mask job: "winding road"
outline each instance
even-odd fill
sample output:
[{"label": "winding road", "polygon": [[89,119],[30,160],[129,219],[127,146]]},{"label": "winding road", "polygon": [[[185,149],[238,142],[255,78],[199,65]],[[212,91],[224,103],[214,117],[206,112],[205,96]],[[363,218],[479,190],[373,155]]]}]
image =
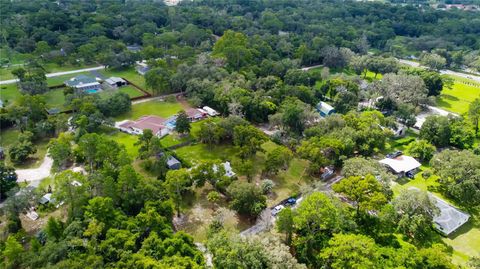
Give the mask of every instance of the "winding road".
[{"label": "winding road", "polygon": [[[100,66],[88,68],[74,70],[59,72],[52,73],[46,74],[46,78],[60,76],[65,75],[78,73],[91,71],[100,70],[105,68],[105,66],[101,65],[103,66]],[[19,80],[17,79],[13,79],[9,80],[6,80],[0,81],[0,85],[10,84],[15,83]]]},{"label": "winding road", "polygon": [[[439,71],[440,74],[448,75],[452,75],[464,78],[473,80],[477,82],[480,82],[480,74],[471,74],[463,73],[445,69]],[[408,65],[413,67],[422,68],[426,68],[426,67],[421,65],[420,63],[413,61],[401,59],[398,59],[398,61],[402,64]]]}]

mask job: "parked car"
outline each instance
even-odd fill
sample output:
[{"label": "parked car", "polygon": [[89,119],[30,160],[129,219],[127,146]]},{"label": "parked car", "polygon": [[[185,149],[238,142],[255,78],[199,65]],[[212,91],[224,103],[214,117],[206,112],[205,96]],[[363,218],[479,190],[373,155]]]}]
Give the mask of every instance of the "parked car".
[{"label": "parked car", "polygon": [[392,159],[397,157],[403,154],[403,152],[401,151],[396,151],[392,153],[386,155],[386,158]]},{"label": "parked car", "polygon": [[329,179],[334,176],[335,170],[333,167],[325,167],[322,172],[321,177],[322,180],[326,180]]},{"label": "parked car", "polygon": [[295,198],[291,197],[287,199],[284,203],[285,206],[292,206],[296,204],[297,200]]},{"label": "parked car", "polygon": [[409,171],[405,173],[405,176],[411,179],[413,179],[415,175],[415,171]]},{"label": "parked car", "polygon": [[272,216],[276,216],[279,212],[285,208],[283,205],[278,205],[274,207],[271,212]]}]

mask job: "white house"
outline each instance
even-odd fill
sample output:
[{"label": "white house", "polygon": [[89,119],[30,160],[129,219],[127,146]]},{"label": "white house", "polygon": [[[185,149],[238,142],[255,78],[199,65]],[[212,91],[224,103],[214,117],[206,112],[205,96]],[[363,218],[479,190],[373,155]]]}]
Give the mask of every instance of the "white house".
[{"label": "white house", "polygon": [[394,158],[386,158],[379,161],[380,163],[385,165],[394,173],[399,176],[404,176],[408,173],[413,173],[413,175],[416,171],[421,165],[416,159],[410,156],[402,155],[399,156]]}]

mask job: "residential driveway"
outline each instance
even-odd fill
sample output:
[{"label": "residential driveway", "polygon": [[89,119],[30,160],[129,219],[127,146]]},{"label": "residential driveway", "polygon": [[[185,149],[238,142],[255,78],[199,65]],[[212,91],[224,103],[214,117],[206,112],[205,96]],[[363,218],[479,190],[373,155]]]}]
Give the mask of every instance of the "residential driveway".
[{"label": "residential driveway", "polygon": [[45,178],[50,176],[50,171],[52,167],[53,163],[53,159],[52,159],[47,155],[46,155],[40,167],[32,169],[20,169],[16,170],[17,176],[18,176],[17,181],[18,182],[27,182],[38,181],[38,182]]},{"label": "residential driveway", "polygon": [[[60,76],[65,75],[78,73],[90,71],[100,70],[105,68],[105,66],[101,65],[103,66],[100,66],[89,68],[80,69],[68,71],[58,72],[46,74],[46,78]],[[10,79],[12,80],[8,80],[0,81],[0,85],[16,83],[19,80],[17,79]]]}]

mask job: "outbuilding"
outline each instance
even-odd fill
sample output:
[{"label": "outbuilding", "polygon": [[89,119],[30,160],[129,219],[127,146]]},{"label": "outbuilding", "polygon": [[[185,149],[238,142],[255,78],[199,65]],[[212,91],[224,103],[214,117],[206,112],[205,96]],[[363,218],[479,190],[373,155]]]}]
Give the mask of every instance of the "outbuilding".
[{"label": "outbuilding", "polygon": [[120,88],[118,87],[124,86],[128,84],[127,81],[122,78],[118,77],[111,77],[107,79],[106,78],[105,82],[107,85],[113,88]]},{"label": "outbuilding", "polygon": [[322,117],[325,117],[330,115],[334,113],[335,113],[335,109],[330,105],[322,101],[321,101],[317,104],[316,108],[318,112],[319,112]]}]

